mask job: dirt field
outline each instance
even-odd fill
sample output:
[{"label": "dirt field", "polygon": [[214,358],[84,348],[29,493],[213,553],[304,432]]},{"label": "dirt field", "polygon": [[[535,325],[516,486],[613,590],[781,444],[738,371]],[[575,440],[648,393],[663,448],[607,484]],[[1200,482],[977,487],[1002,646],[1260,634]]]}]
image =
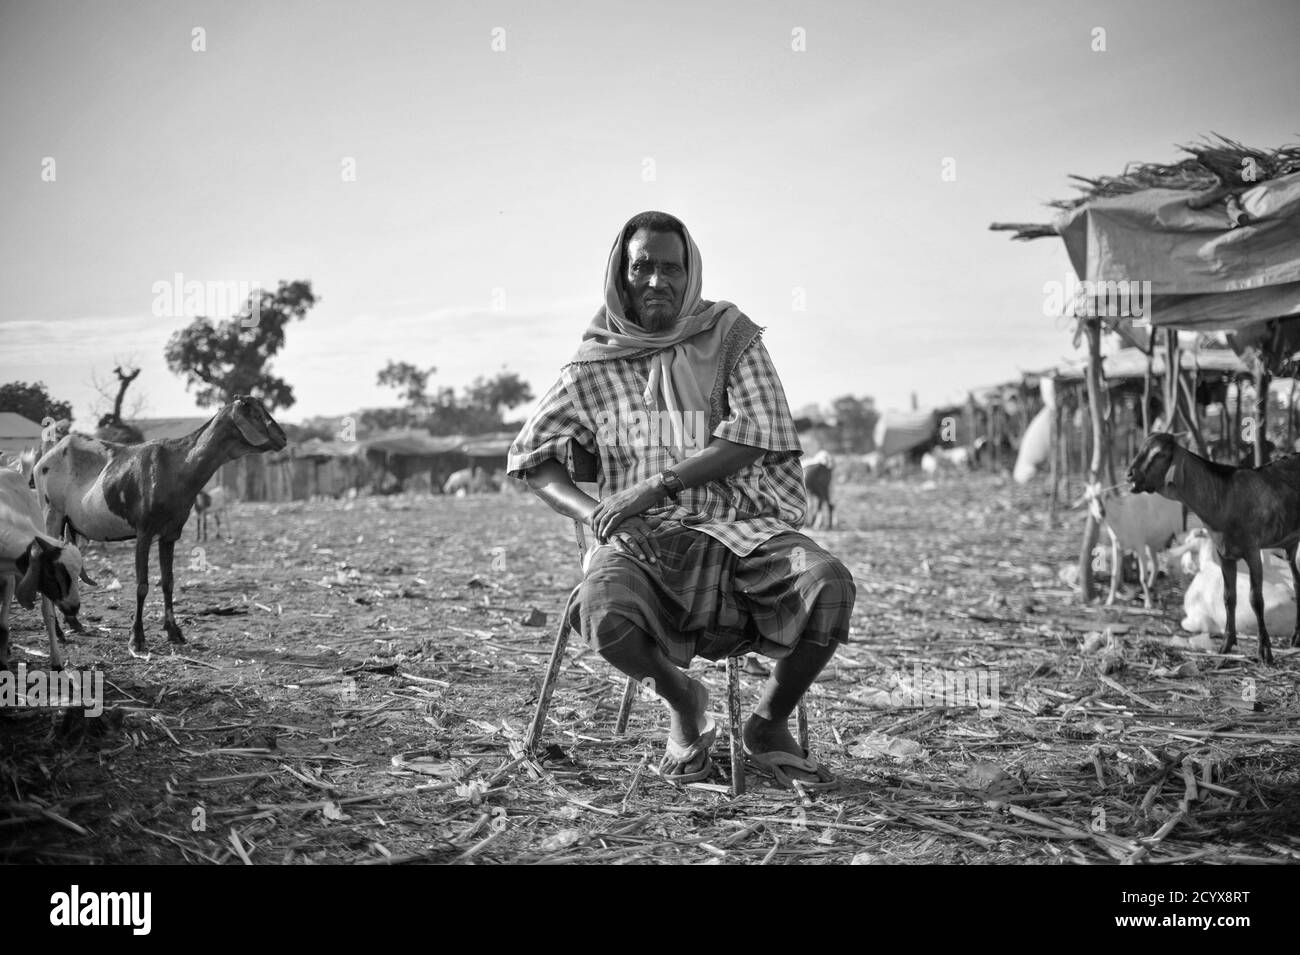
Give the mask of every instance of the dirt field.
[{"label": "dirt field", "polygon": [[[0,710],[0,852],[4,861],[148,863],[642,862],[921,863],[1295,862],[1300,859],[1298,655],[1279,634],[1276,668],[1257,666],[1253,638],[1230,660],[1170,644],[1182,615],[1182,590],[1162,578],[1155,612],[1130,595],[1121,608],[1082,607],[1056,573],[1077,554],[1080,512],[1067,512],[1065,527],[1046,528],[1046,494],[981,474],[924,489],[918,480],[836,488],[841,528],[811,533],[845,561],[859,582],[853,638],[808,696],[814,750],[843,780],[840,790],[803,800],[751,772],[749,793],[730,799],[725,732],[715,748],[716,779],[677,791],[654,775],[667,723],[661,705],[640,701],[624,738],[611,733],[621,680],[575,638],[552,705],[546,753],[525,759],[520,745],[565,598],[578,576],[570,525],[530,497],[403,497],[237,507],[232,541],[178,547],[178,615],[190,643],[169,654],[156,585],[147,604],[151,660],[133,659],[126,650],[134,601],[131,544],[92,545],[87,567],[105,588],[87,594],[81,617],[89,632],[68,645],[70,666],[104,670],[108,710],[98,719],[64,720],[59,710]],[[997,679],[996,711],[913,698],[906,691],[917,678],[932,688],[946,670],[971,668]],[[38,615],[18,610],[13,635],[15,661],[38,669],[46,658]],[[725,671],[699,660],[693,670],[711,686],[716,710],[724,707]],[[534,609],[546,616],[541,627],[523,623]]]}]

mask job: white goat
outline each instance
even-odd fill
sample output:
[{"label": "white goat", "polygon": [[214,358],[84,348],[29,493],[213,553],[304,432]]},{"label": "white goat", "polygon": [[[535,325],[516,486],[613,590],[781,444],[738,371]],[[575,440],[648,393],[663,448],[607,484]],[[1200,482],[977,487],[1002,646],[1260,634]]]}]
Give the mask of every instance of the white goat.
[{"label": "white goat", "polygon": [[235,502],[235,497],[228,488],[220,485],[209,490],[200,491],[195,500],[194,509],[196,517],[196,539],[206,542],[208,535],[207,522],[210,514],[215,522],[217,536],[221,537],[221,528],[223,517],[229,524],[228,507]]},{"label": "white goat", "polygon": [[17,471],[30,483],[35,463],[38,455],[36,449],[29,448],[19,452],[0,452],[0,468],[8,468]]},{"label": "white goat", "polygon": [[79,582],[97,586],[85,573],[80,552],[74,545],[62,543],[42,531],[42,518],[35,495],[20,472],[9,468],[0,468],[0,670],[9,668],[9,636],[8,619],[11,602],[14,596],[24,608],[32,609],[39,592],[43,619],[49,639],[50,670],[63,669],[63,658],[59,643],[62,637],[51,604],[56,604],[74,625],[80,605]]},{"label": "white goat", "polygon": [[1104,523],[1112,543],[1112,562],[1111,583],[1107,605],[1114,603],[1123,567],[1123,554],[1136,553],[1145,608],[1151,608],[1150,588],[1154,586],[1158,567],[1156,557],[1183,528],[1183,509],[1181,504],[1155,495],[1133,495],[1106,498],[1104,505]]},{"label": "white goat", "polygon": [[[1184,601],[1185,617],[1180,625],[1188,632],[1221,635],[1227,631],[1221,562],[1207,530],[1197,527],[1189,533],[1185,542],[1171,550],[1171,555],[1180,556],[1183,570],[1194,575],[1186,591]],[[1262,585],[1265,625],[1270,631],[1285,632],[1294,628],[1296,621],[1296,603],[1290,569],[1284,556],[1277,550],[1262,551]],[[1236,579],[1238,601],[1235,605],[1236,628],[1239,633],[1258,635],[1256,618],[1249,599],[1250,582],[1247,575],[1239,575]]]},{"label": "white goat", "polygon": [[482,468],[476,466],[453,472],[447,479],[443,486],[443,494],[462,496],[466,494],[487,492],[494,489],[491,479]]},{"label": "white goat", "polygon": [[172,609],[174,546],[181,535],[196,497],[222,464],[248,454],[283,449],[288,439],[258,398],[238,396],[192,433],[181,438],[155,440],[136,445],[121,445],[71,434],[38,461],[35,474],[38,497],[45,514],[46,532],[57,535],[70,531],[101,541],[135,540],[136,609],[130,646],[133,656],[145,652],[143,609],[148,590],[149,548],[157,537],[164,605],[164,628],[172,644],[185,643]]}]

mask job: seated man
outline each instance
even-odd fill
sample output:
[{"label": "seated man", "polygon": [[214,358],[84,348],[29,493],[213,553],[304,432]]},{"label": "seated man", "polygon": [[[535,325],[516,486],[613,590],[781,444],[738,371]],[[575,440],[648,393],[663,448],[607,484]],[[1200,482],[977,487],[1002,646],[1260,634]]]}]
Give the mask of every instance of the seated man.
[{"label": "seated man", "polygon": [[[827,782],[829,775],[799,747],[787,724],[799,700],[847,636],[856,589],[842,563],[797,530],[805,520],[806,498],[795,428],[781,384],[755,325],[731,303],[703,301],[700,251],[679,219],[651,211],[632,218],[616,238],[606,267],[604,304],[589,324],[580,347],[513,443],[507,467],[555,510],[590,526],[600,544],[589,556],[584,580],[567,612],[575,627],[610,664],[638,681],[651,684],[671,710],[670,740],[659,772],[674,783],[703,779],[711,770],[709,750],[716,736],[705,687],[680,671],[697,655],[714,660],[752,650],[778,660],[742,735],[748,758],[779,781]],[[573,485],[563,461],[573,438],[599,459],[599,503]]]}]

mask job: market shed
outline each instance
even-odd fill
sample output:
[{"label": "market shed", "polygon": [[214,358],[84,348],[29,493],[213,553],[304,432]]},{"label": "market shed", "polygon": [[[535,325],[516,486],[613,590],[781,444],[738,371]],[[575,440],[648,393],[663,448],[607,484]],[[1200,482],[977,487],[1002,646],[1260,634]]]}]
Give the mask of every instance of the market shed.
[{"label": "market shed", "polygon": [[[1181,148],[1190,156],[1175,164],[1131,164],[1119,177],[1076,178],[1082,195],[1050,204],[1061,213],[1052,224],[993,223],[992,229],[1015,232],[1014,239],[1061,238],[1079,282],[1065,308],[1087,340],[1089,359],[1083,376],[1092,435],[1085,495],[1098,498],[1116,486],[1115,453],[1101,344],[1103,332],[1112,332],[1153,358],[1161,353],[1167,362],[1161,390],[1164,430],[1189,433],[1196,449],[1207,457],[1210,451],[1197,411],[1197,382],[1185,370],[1179,331],[1226,332],[1233,351],[1242,358],[1253,377],[1256,402],[1248,421],[1257,465],[1263,463],[1268,445],[1268,400],[1271,377],[1293,372],[1300,336],[1300,146],[1261,151],[1222,139]],[[1097,510],[1090,507],[1079,559],[1083,599],[1091,599],[1092,551],[1098,532]],[[1144,429],[1151,426],[1149,410],[1144,404]]]}]

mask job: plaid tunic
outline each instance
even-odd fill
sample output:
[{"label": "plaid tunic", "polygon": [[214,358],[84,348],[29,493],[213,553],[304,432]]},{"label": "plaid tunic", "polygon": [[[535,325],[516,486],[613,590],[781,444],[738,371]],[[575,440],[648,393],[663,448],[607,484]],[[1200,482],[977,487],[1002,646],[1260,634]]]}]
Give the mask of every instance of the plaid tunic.
[{"label": "plaid tunic", "polygon": [[[802,527],[806,516],[806,492],[799,457],[802,451],[781,383],[762,340],[756,337],[740,356],[726,384],[728,414],[712,431],[712,436],[766,450],[756,462],[723,479],[682,492],[679,504],[667,500],[646,513],[690,526],[718,540],[738,556],[746,556],[770,537]],[[576,439],[599,460],[598,496],[617,493],[677,463],[666,440],[637,443],[598,441],[604,413],[622,417],[641,410],[651,416],[654,409],[643,397],[651,368],[652,354],[605,361],[567,365],[512,444],[506,470],[515,477],[548,459],[567,460],[569,440]]]}]

